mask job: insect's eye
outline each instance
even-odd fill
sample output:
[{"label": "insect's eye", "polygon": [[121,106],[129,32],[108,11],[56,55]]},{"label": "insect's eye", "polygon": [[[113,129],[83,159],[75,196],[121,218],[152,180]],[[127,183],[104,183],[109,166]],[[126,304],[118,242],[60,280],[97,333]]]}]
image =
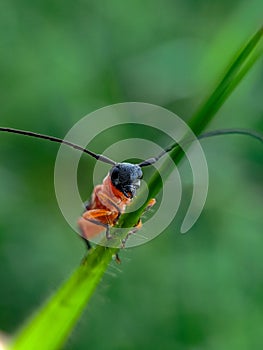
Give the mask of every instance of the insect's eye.
[{"label": "insect's eye", "polygon": [[113,168],[111,172],[111,180],[117,180],[119,176],[119,169],[117,168]]},{"label": "insect's eye", "polygon": [[143,173],[141,169],[139,169],[139,171],[137,173],[137,177],[138,179],[142,179],[143,177]]}]

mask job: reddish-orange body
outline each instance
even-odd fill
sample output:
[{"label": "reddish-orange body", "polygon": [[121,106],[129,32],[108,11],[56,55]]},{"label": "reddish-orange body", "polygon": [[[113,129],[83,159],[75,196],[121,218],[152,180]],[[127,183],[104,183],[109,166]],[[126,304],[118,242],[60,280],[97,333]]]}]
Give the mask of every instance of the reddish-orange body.
[{"label": "reddish-orange body", "polygon": [[[127,197],[120,191],[113,186],[109,173],[104,179],[102,184],[95,187],[92,196],[90,204],[88,206],[87,211],[84,212],[82,216],[78,221],[79,228],[84,239],[89,240],[93,238],[99,234],[104,231],[106,226],[114,226],[118,220],[119,216],[125,211],[127,205],[131,203],[132,199]],[[147,209],[155,204],[155,199],[151,199],[149,203]],[[136,226],[138,230],[141,226],[141,220]]]},{"label": "reddish-orange body", "polygon": [[[119,215],[125,211],[126,207],[131,201],[131,199],[124,196],[124,194],[118,190],[113,186],[109,175],[107,175],[103,181],[102,185],[97,185],[94,189],[91,200],[87,210],[79,220],[78,223],[82,234],[84,238],[88,240],[94,237],[100,233],[105,230],[105,227],[99,224],[99,222],[105,225],[113,226],[118,219]],[[98,221],[98,224],[90,221],[90,220]]]}]

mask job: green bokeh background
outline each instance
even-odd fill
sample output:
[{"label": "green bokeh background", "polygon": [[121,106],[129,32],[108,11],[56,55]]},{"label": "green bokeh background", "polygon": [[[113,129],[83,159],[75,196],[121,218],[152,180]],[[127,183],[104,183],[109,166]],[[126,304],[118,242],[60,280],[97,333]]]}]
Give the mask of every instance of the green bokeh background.
[{"label": "green bokeh background", "polygon": [[[128,101],[141,101],[160,105],[172,110],[187,121],[200,102],[209,92],[236,49],[257,29],[262,18],[263,2],[258,0],[246,1],[171,0],[131,1],[36,1],[0,0],[0,69],[1,125],[31,130],[62,137],[74,123],[89,112],[109,104]],[[245,137],[228,137],[202,141],[209,165],[210,181],[209,193],[205,208],[199,220],[187,235],[180,235],[179,228],[191,189],[186,183],[181,213],[162,235],[148,244],[122,252],[122,263],[120,267],[113,262],[65,349],[139,349],[262,349],[263,267],[262,145]],[[0,329],[7,334],[13,333],[22,323],[70,274],[79,263],[84,253],[84,247],[79,238],[66,223],[56,203],[53,182],[53,171],[57,149],[56,145],[12,135],[0,134]],[[249,74],[217,115],[210,128],[245,127],[263,131],[262,75],[262,59]],[[89,179],[90,166],[87,158],[82,165],[83,171],[79,175],[80,186],[90,195],[92,188]],[[101,151],[109,144],[105,138],[94,144],[94,151]],[[112,130],[111,139],[122,140],[124,131]]]}]

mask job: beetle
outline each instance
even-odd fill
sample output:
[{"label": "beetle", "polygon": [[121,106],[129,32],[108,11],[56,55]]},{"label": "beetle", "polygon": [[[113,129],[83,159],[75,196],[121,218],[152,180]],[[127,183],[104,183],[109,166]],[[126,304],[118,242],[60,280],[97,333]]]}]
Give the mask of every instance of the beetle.
[{"label": "beetle", "polygon": [[[92,248],[88,241],[105,230],[107,239],[111,239],[110,228],[117,223],[121,214],[125,212],[126,207],[131,203],[137,192],[140,187],[140,181],[143,176],[142,168],[153,164],[166,154],[180,145],[176,142],[163,150],[158,156],[150,158],[138,164],[126,163],[127,162],[119,163],[105,156],[97,154],[87,149],[66,140],[51,136],[28,131],[5,127],[0,127],[0,132],[5,132],[27,136],[46,140],[66,145],[73,148],[88,154],[98,160],[113,165],[101,184],[96,186],[93,191],[90,202],[85,207],[85,211],[79,219],[78,224],[81,236],[86,242],[88,249]],[[263,142],[263,136],[256,132],[244,129],[222,129],[208,132],[201,134],[196,138],[201,139],[215,136],[237,134],[250,136]],[[122,241],[122,247],[124,247],[129,235],[136,232],[142,225],[141,218],[138,222]],[[153,198],[147,203],[146,210],[152,207],[157,201]],[[185,143],[190,143],[192,140],[186,140]],[[119,261],[118,255],[115,260]]]},{"label": "beetle", "polygon": [[[106,228],[106,238],[111,239],[110,230],[110,226],[113,226],[117,223],[120,216],[125,210],[127,205],[129,205],[135,196],[137,191],[140,187],[140,180],[142,179],[143,175],[140,165],[128,163],[118,163],[112,167],[101,185],[97,185],[94,189],[91,200],[86,206],[86,210],[78,221],[79,226],[83,237],[88,241]],[[147,210],[153,206],[157,200],[151,199],[147,205]],[[133,230],[134,233],[143,225],[140,219]],[[125,238],[122,242],[124,247],[126,239]]]}]

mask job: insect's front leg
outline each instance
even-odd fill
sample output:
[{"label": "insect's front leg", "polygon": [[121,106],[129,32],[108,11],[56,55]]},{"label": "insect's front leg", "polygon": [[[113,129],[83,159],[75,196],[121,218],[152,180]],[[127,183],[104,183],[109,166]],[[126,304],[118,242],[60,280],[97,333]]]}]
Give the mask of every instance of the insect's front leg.
[{"label": "insect's front leg", "polygon": [[110,206],[114,208],[118,214],[115,220],[115,224],[117,222],[121,214],[121,211],[118,205],[106,194],[102,191],[98,191],[100,192],[97,192],[97,196],[101,203],[107,207],[109,207]]},{"label": "insect's front leg", "polygon": [[[122,243],[121,247],[124,248],[127,241],[130,236],[138,231],[142,226],[142,222],[141,218],[140,218],[137,223],[132,230],[130,230],[126,236],[122,241]],[[155,206],[156,200],[154,198],[152,199],[150,199],[143,213],[144,213],[151,209],[154,204]]]},{"label": "insect's front leg", "polygon": [[[104,229],[106,229],[106,238],[109,239],[111,238],[110,231],[110,226],[112,226],[118,216],[118,212],[113,212],[109,210],[99,209],[89,209],[84,212],[82,216],[78,222],[82,237],[87,245],[88,250],[91,249],[91,244],[90,246],[89,239],[99,234]],[[121,262],[119,257],[117,253],[116,254],[115,259],[117,263]]]},{"label": "insect's front leg", "polygon": [[153,199],[150,199],[144,211],[145,212],[146,212],[152,208],[156,203],[156,199],[152,198]]},{"label": "insect's front leg", "polygon": [[107,239],[111,239],[110,230],[110,226],[112,226],[115,221],[118,214],[117,212],[112,211],[105,209],[92,209],[85,212],[84,212],[82,216],[79,220],[78,223],[84,238],[88,240],[96,236],[104,230],[102,229],[106,229],[106,235]]},{"label": "insect's front leg", "polygon": [[[153,197],[152,199],[150,199],[146,207],[143,212],[143,214],[150,210],[156,203],[156,201]],[[132,233],[134,233],[139,230],[142,226],[142,221],[140,218],[139,220],[135,226],[134,225],[134,230],[136,230]]]}]

